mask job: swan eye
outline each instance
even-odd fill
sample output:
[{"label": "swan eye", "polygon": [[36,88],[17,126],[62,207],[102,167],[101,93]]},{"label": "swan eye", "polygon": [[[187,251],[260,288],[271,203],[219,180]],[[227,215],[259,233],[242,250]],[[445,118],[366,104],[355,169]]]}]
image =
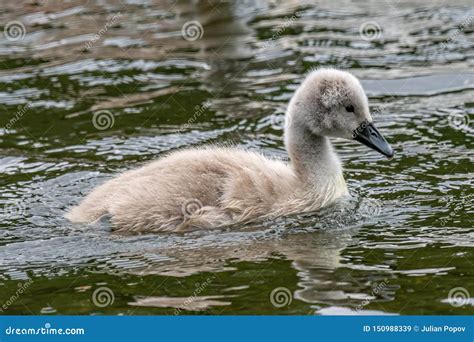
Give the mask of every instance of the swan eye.
[{"label": "swan eye", "polygon": [[354,107],[351,105],[347,106],[345,108],[347,112],[354,112]]}]

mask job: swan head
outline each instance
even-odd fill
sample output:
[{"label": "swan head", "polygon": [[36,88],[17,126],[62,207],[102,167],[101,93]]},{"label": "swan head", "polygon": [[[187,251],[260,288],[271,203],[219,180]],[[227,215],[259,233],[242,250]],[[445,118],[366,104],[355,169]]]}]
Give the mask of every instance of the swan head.
[{"label": "swan head", "polygon": [[356,140],[390,158],[394,155],[393,149],[374,125],[369,109],[367,97],[358,79],[350,73],[334,69],[318,69],[310,73],[298,89],[290,102],[287,114],[287,130],[292,126],[305,129],[317,136],[337,137]]}]

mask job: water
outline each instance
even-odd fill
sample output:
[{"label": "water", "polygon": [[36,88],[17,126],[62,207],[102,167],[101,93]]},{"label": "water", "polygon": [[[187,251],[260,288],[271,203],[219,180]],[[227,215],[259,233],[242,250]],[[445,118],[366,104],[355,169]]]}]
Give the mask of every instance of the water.
[{"label": "water", "polygon": [[[191,2],[164,2],[158,5],[147,1],[107,2],[37,2],[2,1],[0,19],[2,29],[14,20],[23,23],[27,33],[17,41],[0,37],[0,217],[0,301],[2,313],[13,314],[474,314],[474,247],[472,175],[474,94],[472,4],[468,1],[433,2],[362,2],[332,1],[328,4],[290,1]],[[377,125],[397,151],[391,162],[355,142],[334,141],[342,161],[352,198],[323,211],[223,230],[173,234],[126,236],[112,233],[106,220],[93,227],[69,224],[61,215],[97,185],[116,174],[183,147],[226,142],[278,158],[286,158],[282,138],[282,120],[286,104],[307,71],[320,65],[348,69],[363,80]],[[181,30],[184,22],[199,21],[205,30],[183,40]]]}]

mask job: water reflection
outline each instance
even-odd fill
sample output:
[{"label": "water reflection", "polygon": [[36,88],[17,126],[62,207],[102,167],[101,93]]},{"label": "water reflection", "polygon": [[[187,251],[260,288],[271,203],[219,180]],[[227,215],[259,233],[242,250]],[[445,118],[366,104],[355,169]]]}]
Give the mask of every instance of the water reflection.
[{"label": "water reflection", "polygon": [[[0,281],[7,290],[15,289],[18,281],[34,280],[23,302],[37,313],[73,313],[70,302],[84,314],[98,313],[88,295],[99,282],[114,288],[117,301],[107,313],[168,313],[192,293],[199,278],[214,274],[218,279],[209,285],[189,312],[201,312],[258,313],[325,314],[472,313],[472,304],[453,309],[448,298],[450,288],[471,285],[474,235],[472,225],[471,167],[473,96],[472,52],[472,7],[469,1],[427,4],[421,1],[383,2],[239,1],[235,2],[123,1],[102,2],[2,1],[1,26],[18,21],[26,28],[17,40],[0,35],[0,259]],[[327,212],[263,223],[259,226],[182,235],[126,236],[111,234],[107,221],[93,227],[71,225],[62,218],[65,209],[80,200],[89,190],[114,175],[179,148],[212,143],[229,143],[283,159],[287,157],[283,147],[281,119],[291,95],[308,70],[322,65],[348,69],[362,79],[376,122],[398,152],[391,163],[350,142],[335,141],[354,200]],[[281,309],[272,306],[267,298],[276,286],[290,289],[293,304]],[[102,131],[93,125],[93,114],[108,110],[114,122]],[[196,21],[204,28],[197,39],[182,36],[183,24]],[[30,313],[19,302],[10,307],[13,313]],[[52,288],[61,288],[64,297],[53,293]],[[155,293],[152,284],[165,284]],[[373,35],[363,27],[373,26]]]}]

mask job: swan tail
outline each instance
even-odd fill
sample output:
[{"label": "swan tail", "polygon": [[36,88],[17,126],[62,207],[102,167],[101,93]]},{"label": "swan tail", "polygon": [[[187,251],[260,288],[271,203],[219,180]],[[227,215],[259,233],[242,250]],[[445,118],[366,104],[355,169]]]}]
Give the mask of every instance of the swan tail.
[{"label": "swan tail", "polygon": [[109,212],[109,200],[110,194],[106,191],[107,189],[103,186],[101,186],[88,195],[80,204],[72,208],[65,214],[65,218],[74,223],[92,223],[98,220]]}]

